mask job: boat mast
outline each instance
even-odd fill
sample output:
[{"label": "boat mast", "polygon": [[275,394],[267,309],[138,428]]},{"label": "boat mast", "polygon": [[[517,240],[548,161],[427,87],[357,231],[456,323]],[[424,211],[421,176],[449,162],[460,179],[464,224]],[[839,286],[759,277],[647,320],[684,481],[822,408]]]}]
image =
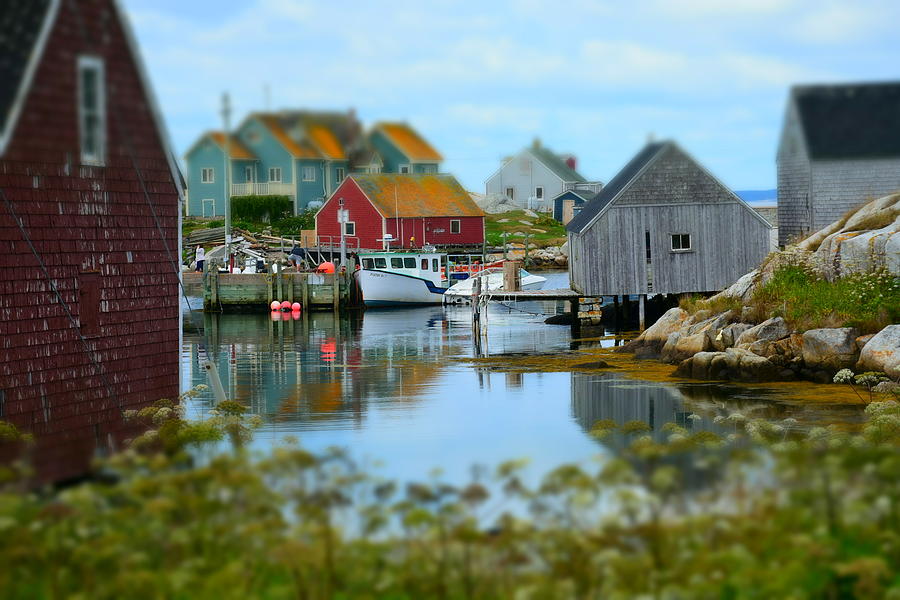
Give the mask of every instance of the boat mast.
[{"label": "boat mast", "polygon": [[230,152],[230,116],[231,112],[230,101],[228,93],[224,91],[222,99],[222,113],[224,128],[224,137],[225,171],[224,173],[225,185],[225,256],[224,260],[229,273],[231,272],[231,217],[230,194],[230,165],[231,161]]}]

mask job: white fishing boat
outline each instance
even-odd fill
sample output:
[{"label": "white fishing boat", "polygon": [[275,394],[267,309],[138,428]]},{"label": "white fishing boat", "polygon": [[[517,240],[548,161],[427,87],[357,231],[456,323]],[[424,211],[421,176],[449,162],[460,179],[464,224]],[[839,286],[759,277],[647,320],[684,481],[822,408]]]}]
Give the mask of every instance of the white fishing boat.
[{"label": "white fishing boat", "polygon": [[366,307],[390,307],[432,304],[441,304],[443,295],[447,290],[447,284],[443,276],[445,255],[426,251],[418,252],[412,250],[404,251],[360,252],[359,257],[361,268],[355,274]]},{"label": "white fishing boat", "polygon": [[[470,302],[476,280],[480,280],[482,291],[492,291],[503,290],[504,284],[504,276],[502,268],[488,268],[473,275],[469,278],[454,284],[444,294],[443,300],[447,303],[461,303]],[[541,289],[546,281],[544,277],[532,274],[523,269],[519,269],[520,289],[524,291],[528,291]]]}]

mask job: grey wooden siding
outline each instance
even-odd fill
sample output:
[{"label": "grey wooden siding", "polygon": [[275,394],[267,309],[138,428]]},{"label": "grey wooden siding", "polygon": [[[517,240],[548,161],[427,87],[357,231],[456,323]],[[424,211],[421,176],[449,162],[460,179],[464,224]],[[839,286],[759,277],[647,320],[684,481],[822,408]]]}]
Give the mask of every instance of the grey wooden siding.
[{"label": "grey wooden siding", "polygon": [[900,191],[900,157],[872,159],[811,159],[807,151],[798,113],[793,98],[788,104],[777,157],[778,187],[778,245],[786,245],[822,228],[841,218],[847,211],[876,198]]},{"label": "grey wooden siding", "polygon": [[[575,289],[586,295],[706,292],[721,290],[758,265],[769,250],[769,225],[674,145],[658,158],[581,234],[569,232],[570,254],[570,278]],[[671,234],[691,234],[691,252],[675,252],[671,250]],[[645,236],[649,230],[651,244],[651,276],[646,261]]]}]

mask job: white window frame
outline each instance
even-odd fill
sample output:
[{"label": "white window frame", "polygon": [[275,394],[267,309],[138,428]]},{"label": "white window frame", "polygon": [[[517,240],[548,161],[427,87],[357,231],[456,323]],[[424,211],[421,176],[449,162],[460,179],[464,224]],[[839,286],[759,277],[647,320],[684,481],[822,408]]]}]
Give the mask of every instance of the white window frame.
[{"label": "white window frame", "polygon": [[210,167],[211,168],[201,168],[201,183],[207,184],[211,183],[215,183],[215,169]]},{"label": "white window frame", "polygon": [[[205,198],[201,200],[201,217],[210,217],[215,216],[215,199],[211,198]],[[210,205],[212,208],[210,212],[210,215],[206,215],[207,210],[206,212],[205,208]]]},{"label": "white window frame", "polygon": [[302,180],[307,182],[312,181],[316,181],[316,167],[312,166],[302,166]]},{"label": "white window frame", "polygon": [[[452,219],[450,222],[450,234],[457,234],[461,233],[461,220],[457,219]],[[456,230],[454,232],[454,225]]]},{"label": "white window frame", "polygon": [[398,167],[398,173],[403,174],[407,174],[411,173],[411,165],[409,164],[399,164]]},{"label": "white window frame", "polygon": [[[672,252],[690,252],[694,250],[692,243],[692,237],[690,233],[670,233],[670,247]],[[679,244],[681,241],[681,236],[687,236],[687,240],[688,244],[687,247],[675,248],[675,241],[676,237],[679,237]]]},{"label": "white window frame", "polygon": [[245,166],[245,178],[247,183],[256,183],[256,170],[254,166]]},{"label": "white window frame", "polygon": [[268,171],[268,182],[273,183],[282,183],[282,171],[281,167],[270,167]]},{"label": "white window frame", "polygon": [[507,197],[510,201],[514,201],[515,199],[515,188],[513,187],[507,187],[505,191]]},{"label": "white window frame", "polygon": [[346,176],[346,172],[344,167],[336,167],[335,172],[336,173],[335,177],[335,181],[336,185],[342,182]]},{"label": "white window frame", "polygon": [[543,186],[536,186],[535,189],[535,198],[539,200],[543,200],[544,196],[544,190]]},{"label": "white window frame", "polygon": [[343,223],[344,229],[344,236],[355,236],[355,221],[348,221]]},{"label": "white window frame", "polygon": [[[78,57],[77,66],[77,110],[79,125],[79,143],[81,163],[89,165],[100,166],[105,165],[106,137],[106,101],[105,72],[103,59],[95,56],[87,56],[83,55]],[[88,69],[96,70],[96,106],[93,115],[86,108],[83,103],[84,96],[83,79],[82,73]],[[87,125],[86,121],[89,116],[96,116],[95,149],[94,153],[88,153],[84,146],[86,135]]]}]

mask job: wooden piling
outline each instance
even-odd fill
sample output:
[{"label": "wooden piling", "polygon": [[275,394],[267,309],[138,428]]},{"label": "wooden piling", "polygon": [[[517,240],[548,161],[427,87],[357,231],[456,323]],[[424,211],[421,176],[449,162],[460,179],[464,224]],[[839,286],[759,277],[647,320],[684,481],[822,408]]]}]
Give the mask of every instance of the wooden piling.
[{"label": "wooden piling", "polygon": [[639,294],[639,330],[644,332],[645,326],[645,304],[646,294]]},{"label": "wooden piling", "polygon": [[340,285],[339,280],[340,274],[336,272],[332,274],[333,307],[333,310],[336,315],[339,312],[340,294],[339,295]]}]

